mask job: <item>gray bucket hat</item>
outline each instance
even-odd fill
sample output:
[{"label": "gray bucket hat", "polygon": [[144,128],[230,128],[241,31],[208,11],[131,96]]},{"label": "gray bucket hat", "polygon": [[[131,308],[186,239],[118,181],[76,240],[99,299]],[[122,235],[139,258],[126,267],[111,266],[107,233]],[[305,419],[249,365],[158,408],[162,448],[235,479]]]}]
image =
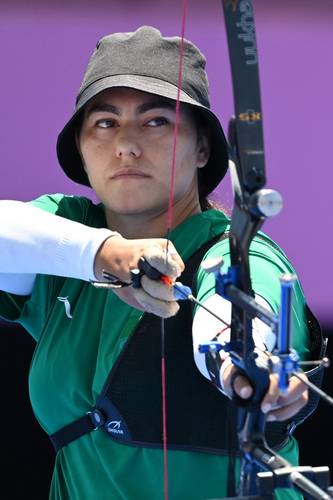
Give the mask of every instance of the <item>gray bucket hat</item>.
[{"label": "gray bucket hat", "polygon": [[[98,43],[89,61],[76,101],[75,112],[58,136],[57,145],[57,154],[60,165],[68,177],[79,184],[90,185],[76,146],[75,135],[84,106],[95,96],[104,90],[116,87],[126,87],[158,95],[173,100],[177,100],[179,47],[181,41],[180,37],[162,37],[161,33],[153,27],[144,26],[132,33],[117,33],[103,37]],[[204,168],[199,169],[199,188],[200,196],[206,196],[217,186],[224,176],[228,167],[228,147],[222,127],[218,119],[210,109],[207,76],[205,70],[205,58],[196,46],[186,40],[184,44],[183,75],[179,101],[193,106],[197,111],[203,124],[211,131],[211,154],[207,164]]]}]

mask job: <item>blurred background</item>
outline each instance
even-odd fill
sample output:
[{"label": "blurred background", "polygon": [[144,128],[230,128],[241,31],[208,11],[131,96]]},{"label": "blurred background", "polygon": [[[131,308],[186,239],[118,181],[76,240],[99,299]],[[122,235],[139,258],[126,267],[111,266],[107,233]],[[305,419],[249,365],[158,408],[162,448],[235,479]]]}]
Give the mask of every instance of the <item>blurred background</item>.
[{"label": "blurred background", "polygon": [[[268,179],[267,186],[279,190],[284,197],[284,210],[278,217],[266,223],[264,230],[284,248],[300,277],[308,303],[320,321],[327,336],[333,331],[331,247],[333,243],[331,216],[332,149],[333,81],[332,45],[333,41],[333,1],[326,0],[254,0],[259,55],[265,144]],[[42,194],[59,192],[93,197],[90,190],[75,184],[65,177],[57,162],[55,148],[57,135],[72,113],[76,96],[89,56],[101,36],[118,31],[132,31],[145,24],[159,28],[165,36],[179,35],[181,28],[181,0],[158,1],[154,0],[47,0],[1,0],[1,74],[0,93],[1,111],[0,134],[1,172],[0,199],[30,200]],[[27,333],[13,325],[2,324],[1,372],[2,376],[2,441],[1,468],[3,472],[2,485],[10,487],[8,499],[25,498],[46,499],[54,460],[53,452],[48,440],[36,423],[28,400],[27,377],[34,345]],[[186,34],[206,55],[212,106],[226,128],[233,111],[233,99],[223,16],[220,0],[189,0],[189,6]],[[332,411],[321,402],[318,410],[298,432],[302,464],[333,466],[332,454],[327,439]],[[232,209],[232,196],[227,176],[212,197]],[[325,373],[324,387],[333,394],[332,368]]]}]

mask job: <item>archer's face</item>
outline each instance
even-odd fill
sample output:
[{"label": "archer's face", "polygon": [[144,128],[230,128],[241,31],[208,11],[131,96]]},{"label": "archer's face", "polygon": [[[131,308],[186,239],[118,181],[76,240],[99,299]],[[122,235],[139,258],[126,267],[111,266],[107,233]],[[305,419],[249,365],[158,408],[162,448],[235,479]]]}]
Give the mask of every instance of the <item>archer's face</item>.
[{"label": "archer's face", "polygon": [[[78,141],[78,145],[91,186],[110,214],[131,215],[145,214],[149,217],[162,214],[167,210],[169,193],[175,123],[176,117],[175,104],[171,101],[146,93],[126,88],[115,88],[103,92],[94,98],[86,107],[82,126]],[[177,138],[177,151],[174,204],[186,202],[198,198],[197,187],[197,169],[205,165],[208,158],[207,143],[204,147],[198,134],[191,110],[184,107],[180,113],[180,120]]]}]

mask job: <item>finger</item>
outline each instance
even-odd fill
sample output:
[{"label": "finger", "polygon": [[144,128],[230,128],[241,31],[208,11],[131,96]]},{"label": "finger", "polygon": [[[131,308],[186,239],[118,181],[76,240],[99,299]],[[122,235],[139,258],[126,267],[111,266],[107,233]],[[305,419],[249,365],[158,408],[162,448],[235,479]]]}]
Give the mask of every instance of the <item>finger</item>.
[{"label": "finger", "polygon": [[167,256],[165,252],[160,248],[156,246],[151,246],[145,250],[143,255],[150,265],[162,273],[168,276],[173,279],[175,279],[181,275],[182,269],[177,260],[174,259]]},{"label": "finger", "polygon": [[295,400],[290,404],[286,406],[281,407],[268,413],[267,417],[267,421],[283,421],[291,418],[301,410],[307,403],[308,399],[307,392],[304,392],[299,398]]},{"label": "finger", "polygon": [[156,315],[163,318],[168,318],[173,316],[177,313],[179,309],[179,305],[177,302],[173,301],[170,302],[157,299],[149,295],[141,288],[139,289],[133,289],[133,294],[137,302],[143,307],[145,311]]},{"label": "finger", "polygon": [[246,377],[239,375],[234,379],[233,384],[233,388],[236,394],[240,397],[244,399],[248,399],[252,394],[253,390]]},{"label": "finger", "polygon": [[289,383],[288,388],[286,394],[281,394],[278,399],[277,404],[279,406],[285,406],[289,404],[293,401],[299,398],[303,393],[307,393],[307,389],[306,385],[297,378],[296,377],[292,377],[289,379]]},{"label": "finger", "polygon": [[269,378],[270,378],[270,381],[269,386],[264,398],[261,404],[261,409],[264,413],[268,413],[277,403],[280,393],[278,383],[279,379],[277,374],[271,374]]},{"label": "finger", "polygon": [[164,240],[166,239],[163,240],[164,244],[163,247],[165,254],[169,260],[171,256],[171,259],[175,261],[180,268],[182,273],[184,271],[185,267],[184,263],[173,244],[170,240]]},{"label": "finger", "polygon": [[136,300],[133,294],[133,289],[128,287],[129,288],[125,287],[127,288],[113,289],[113,293],[114,293],[123,301],[129,305],[141,311],[145,311],[144,307]]},{"label": "finger", "polygon": [[288,389],[286,394],[281,394],[279,389],[278,384],[279,379],[277,374],[270,375],[270,385],[269,390],[262,402],[261,408],[264,413],[268,413],[269,412],[276,407],[287,406],[297,399],[302,395],[307,393],[307,389],[304,383],[295,377],[291,377],[289,381]]},{"label": "finger", "polygon": [[141,285],[144,291],[149,295],[154,298],[166,301],[175,301],[173,287],[162,282],[161,281],[153,280],[144,275],[141,278]]}]

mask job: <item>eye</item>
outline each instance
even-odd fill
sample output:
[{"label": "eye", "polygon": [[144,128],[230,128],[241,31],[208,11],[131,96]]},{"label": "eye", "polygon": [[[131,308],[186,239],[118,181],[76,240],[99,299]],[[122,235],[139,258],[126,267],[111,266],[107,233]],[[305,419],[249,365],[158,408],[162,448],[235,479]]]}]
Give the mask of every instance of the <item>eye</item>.
[{"label": "eye", "polygon": [[152,119],[147,122],[147,125],[153,127],[159,127],[164,125],[168,125],[170,122],[167,118],[163,116],[159,116]]},{"label": "eye", "polygon": [[115,125],[115,121],[111,119],[100,119],[94,124],[99,128],[105,128],[103,129],[109,128],[113,128]]}]

